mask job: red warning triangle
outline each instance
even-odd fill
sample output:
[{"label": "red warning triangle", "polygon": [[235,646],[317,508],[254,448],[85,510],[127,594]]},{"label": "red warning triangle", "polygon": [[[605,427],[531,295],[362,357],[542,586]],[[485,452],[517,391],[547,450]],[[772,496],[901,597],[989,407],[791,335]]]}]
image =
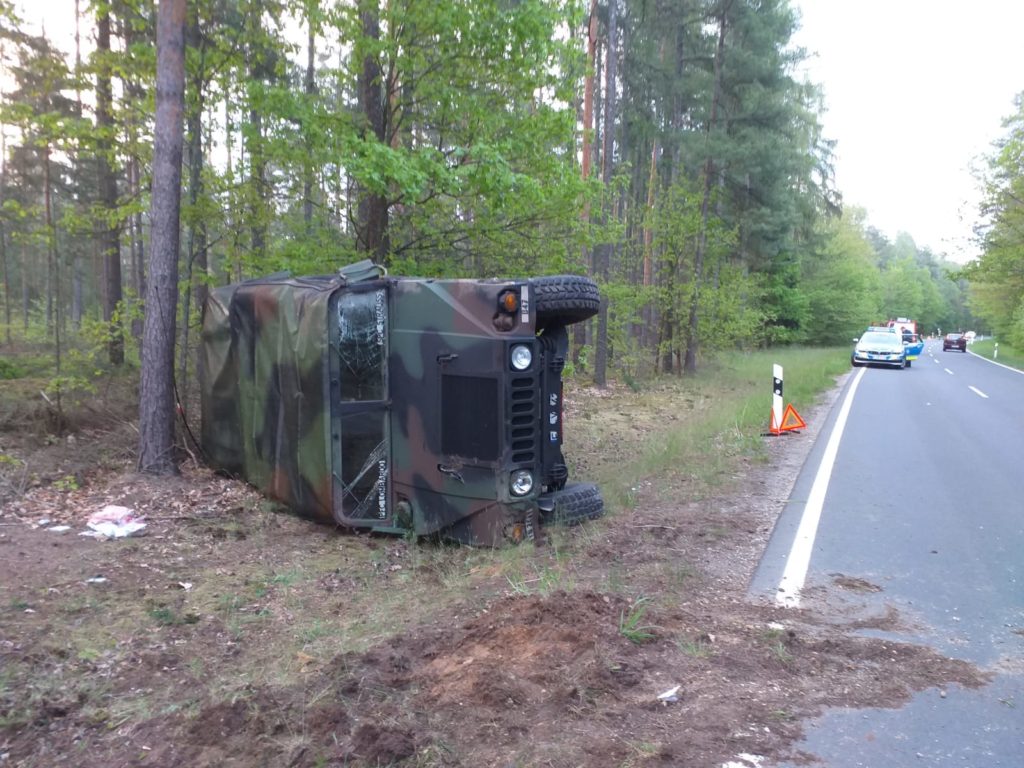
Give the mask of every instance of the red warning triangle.
[{"label": "red warning triangle", "polygon": [[770,419],[769,432],[773,435],[777,435],[781,434],[781,431],[776,423],[775,418],[775,412],[773,408],[770,413]]},{"label": "red warning triangle", "polygon": [[788,431],[806,428],[806,424],[791,404],[788,404],[783,415],[782,423],[778,428],[779,432]]}]

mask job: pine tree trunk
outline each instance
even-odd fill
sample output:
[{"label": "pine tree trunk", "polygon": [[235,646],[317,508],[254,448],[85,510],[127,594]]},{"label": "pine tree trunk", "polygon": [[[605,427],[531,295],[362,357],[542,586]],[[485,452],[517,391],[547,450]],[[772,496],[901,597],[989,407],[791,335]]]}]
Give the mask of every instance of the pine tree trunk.
[{"label": "pine tree trunk", "polygon": [[143,335],[140,410],[139,470],[143,472],[167,475],[177,471],[174,453],[174,354],[180,212],[180,190],[183,143],[185,0],[159,0],[157,25],[157,68],[151,218],[150,263],[146,302],[146,316]]},{"label": "pine tree trunk", "polygon": [[[642,285],[646,288],[653,286],[653,258],[652,245],[653,235],[650,225],[646,224],[643,229],[643,248]],[[659,143],[656,137],[652,145],[648,182],[646,212],[648,216],[652,216],[655,202],[655,191],[657,183],[657,160],[659,152]],[[649,337],[653,335],[656,304],[652,301],[647,301],[642,310],[642,317],[640,343],[641,347],[646,349],[649,345]]]},{"label": "pine tree trunk", "polygon": [[675,306],[676,262],[674,256],[667,264],[665,273],[661,280],[660,285],[664,294],[667,298],[660,317],[658,349],[660,353],[660,368],[663,373],[669,374],[674,373],[676,317]]},{"label": "pine tree trunk", "polygon": [[56,389],[57,429],[58,435],[63,429],[62,392],[59,382],[62,375],[62,347],[61,338],[62,326],[60,273],[56,247],[56,235],[53,221],[52,200],[52,189],[50,167],[51,148],[48,142],[44,147],[43,160],[44,190],[44,213],[48,262],[51,266],[53,276],[51,297],[54,301],[56,315],[53,327],[55,350],[55,373],[58,384]]},{"label": "pine tree trunk", "polygon": [[[53,277],[54,268],[49,247],[45,252],[46,260],[45,292],[46,306],[46,314],[45,319],[47,336],[53,332],[53,312],[54,308],[53,287],[54,280]],[[43,205],[45,209],[46,203],[46,197],[44,193]]]},{"label": "pine tree trunk", "polygon": [[683,369],[686,374],[695,374],[697,369],[696,362],[699,346],[699,301],[707,243],[707,228],[715,167],[710,141],[711,134],[716,129],[718,112],[722,88],[722,65],[724,54],[727,24],[726,13],[724,7],[719,13],[719,33],[714,65],[714,79],[711,108],[706,134],[707,155],[705,160],[703,172],[703,188],[698,239],[695,251],[688,321],[686,331],[686,346]]},{"label": "pine tree trunk", "polygon": [[[250,102],[248,118],[250,127],[249,140],[242,143],[248,154],[250,184],[252,188],[250,212],[250,231],[252,254],[258,264],[265,260],[266,253],[268,202],[267,164],[263,144],[264,135],[261,110],[257,104]],[[266,61],[266,56],[259,44],[250,42],[248,49],[248,75],[253,82],[264,82],[270,75]],[[250,24],[259,24],[263,8],[263,2],[256,2],[248,15]],[[252,40],[257,36],[254,28],[249,32]]]},{"label": "pine tree trunk", "polygon": [[[616,116],[616,102],[617,0],[609,0],[608,17],[608,44],[606,56],[606,87],[604,121],[602,163],[602,180],[604,184],[605,205],[602,214],[602,222],[606,224],[609,217],[609,209],[612,205],[610,185],[614,152],[614,127]],[[594,383],[600,387],[605,386],[608,357],[608,307],[606,298],[602,298],[598,314],[594,362]],[[601,243],[595,249],[595,271],[599,280],[608,281],[613,245],[609,243]]]},{"label": "pine tree trunk", "polygon": [[[145,268],[145,258],[143,236],[142,213],[137,211],[130,218],[130,230],[132,257],[132,279],[138,301],[145,296],[146,291]],[[129,162],[129,187],[133,199],[139,199],[142,194],[139,166],[140,162],[138,156],[132,156]],[[136,340],[141,341],[143,326],[142,319],[133,316],[131,331],[133,336]]]},{"label": "pine tree trunk", "polygon": [[[0,218],[0,264],[2,264],[4,295],[5,321],[5,338],[8,345],[12,343],[11,331],[12,315],[12,301],[9,268],[6,246],[6,232],[2,218]],[[3,207],[7,180],[6,135],[4,123],[0,123],[0,211]],[[0,43],[0,62],[3,58],[3,47]]]},{"label": "pine tree trunk", "polygon": [[[83,287],[85,271],[82,264],[81,251],[77,247],[72,249],[72,296],[71,317],[74,328],[80,329],[83,312]],[[74,36],[75,44],[75,72],[78,76],[82,72],[80,40],[80,0],[75,0],[75,32]],[[83,159],[80,152],[76,150],[75,165],[77,213],[81,214],[82,192],[82,186],[80,176],[80,170]],[[80,118],[83,114],[83,108],[80,87],[76,79],[76,98],[77,114]],[[82,146],[78,141],[78,150]]]},{"label": "pine tree trunk", "polygon": [[265,214],[266,180],[265,163],[262,156],[262,116],[256,108],[250,110],[249,119],[253,137],[249,144],[249,161],[250,183],[253,189],[252,202],[250,209],[250,233],[253,256],[259,262],[264,261],[266,254],[266,229]]},{"label": "pine tree trunk", "polygon": [[[595,65],[598,26],[597,9],[597,0],[592,0],[588,25],[587,44],[587,68],[585,76],[584,89],[582,155],[582,178],[585,182],[590,176],[592,161],[592,130],[594,93]],[[589,203],[584,209],[583,216],[585,222],[589,219]]]},{"label": "pine tree trunk", "polygon": [[[581,175],[584,182],[590,178],[593,156],[594,86],[598,28],[597,0],[591,0],[590,13],[587,28],[587,66],[584,84],[582,159]],[[573,340],[572,359],[577,368],[581,365],[581,353],[586,343],[586,332],[590,322],[573,324]],[[590,205],[587,199],[582,214],[583,225],[589,224],[590,214]],[[588,254],[584,245],[582,257],[585,264],[588,260]]]},{"label": "pine tree trunk", "polygon": [[[387,199],[382,195],[363,190],[359,194],[357,235],[358,247],[376,261],[385,264],[390,245],[388,236],[389,214]],[[380,141],[385,142],[387,131],[381,68],[375,53],[371,51],[363,54],[358,86],[361,113],[365,121],[367,133],[371,133]],[[378,0],[358,0],[363,35],[370,40],[379,40],[380,34]]]},{"label": "pine tree trunk", "polygon": [[2,222],[0,222],[0,265],[2,265],[4,296],[5,320],[5,340],[8,346],[12,343],[11,331],[12,315],[12,304],[9,269],[6,247],[6,232]]},{"label": "pine tree trunk", "polygon": [[[205,218],[193,215],[193,221],[189,224],[185,274],[186,289],[183,295],[183,323],[179,365],[179,396],[186,404],[189,399],[190,380],[189,371],[192,299],[195,295],[195,308],[201,312],[207,295],[206,268],[207,232]],[[187,114],[189,185],[188,191],[190,207],[195,211],[203,192],[203,180],[202,175],[204,160],[202,119],[205,93],[204,89],[206,50],[202,43],[198,21],[198,12],[195,8],[186,29],[186,46],[199,52],[199,61],[196,74],[191,84],[195,100]],[[194,278],[196,272],[199,276],[198,282]]]},{"label": "pine tree trunk", "polygon": [[28,282],[28,270],[22,268],[21,293],[21,300],[22,318],[23,334],[27,334],[29,326],[30,302],[30,292]]},{"label": "pine tree trunk", "polygon": [[[313,203],[313,192],[315,173],[315,165],[312,158],[311,135],[311,130],[307,130],[307,149],[305,161],[303,184],[303,219],[307,236],[312,235]],[[307,64],[304,85],[304,92],[310,99],[309,107],[312,107],[312,98],[316,93],[315,66],[315,32],[312,8],[309,12],[307,39]]]},{"label": "pine tree trunk", "polygon": [[123,330],[117,317],[118,308],[122,298],[122,287],[119,227],[115,220],[115,212],[117,208],[117,185],[111,162],[113,143],[113,128],[110,53],[110,19],[109,10],[101,4],[97,12],[97,47],[100,63],[96,81],[96,122],[99,135],[97,141],[97,171],[101,208],[106,218],[99,226],[100,243],[105,266],[104,321],[109,324],[108,358],[111,365],[121,365],[124,361],[124,347]]},{"label": "pine tree trunk", "polygon": [[[145,273],[145,257],[143,239],[143,216],[141,211],[136,210],[128,217],[130,261],[129,279],[135,292],[136,302],[140,303],[146,294]],[[142,199],[141,177],[140,169],[141,163],[137,150],[139,129],[137,118],[130,113],[126,120],[129,151],[126,173],[129,198],[136,201]],[[124,72],[121,76],[122,88],[130,104],[137,105],[143,103],[144,91],[137,81]],[[124,23],[121,28],[125,47],[130,50],[136,42],[137,34],[131,23]],[[143,320],[133,312],[130,331],[135,340],[141,342],[143,327]]]}]

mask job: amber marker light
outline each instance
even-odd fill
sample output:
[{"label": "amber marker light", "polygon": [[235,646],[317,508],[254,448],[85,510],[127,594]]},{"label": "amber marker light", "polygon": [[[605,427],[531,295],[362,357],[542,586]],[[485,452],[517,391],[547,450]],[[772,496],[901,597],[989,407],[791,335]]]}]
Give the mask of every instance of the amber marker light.
[{"label": "amber marker light", "polygon": [[508,313],[515,313],[519,306],[519,302],[517,294],[513,291],[506,291],[499,296],[499,305],[502,310]]}]

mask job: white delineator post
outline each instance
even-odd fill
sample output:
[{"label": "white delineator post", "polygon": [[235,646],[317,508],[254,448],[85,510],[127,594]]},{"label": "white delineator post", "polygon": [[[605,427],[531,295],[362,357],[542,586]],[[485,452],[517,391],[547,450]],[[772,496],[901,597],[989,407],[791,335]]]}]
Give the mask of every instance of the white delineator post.
[{"label": "white delineator post", "polygon": [[783,414],[783,369],[781,365],[777,364],[773,364],[773,391],[771,429],[777,431],[781,430]]},{"label": "white delineator post", "polygon": [[994,343],[993,359],[997,359],[998,355],[998,342]]}]

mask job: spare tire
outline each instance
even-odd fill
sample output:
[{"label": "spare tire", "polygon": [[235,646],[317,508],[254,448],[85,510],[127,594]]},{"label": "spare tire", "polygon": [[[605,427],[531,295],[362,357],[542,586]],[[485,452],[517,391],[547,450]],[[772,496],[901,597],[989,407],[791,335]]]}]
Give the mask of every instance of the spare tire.
[{"label": "spare tire", "polygon": [[603,500],[597,486],[591,483],[569,483],[561,490],[553,493],[554,507],[550,512],[542,512],[542,523],[549,524],[574,525],[601,517],[604,512]]},{"label": "spare tire", "polygon": [[555,325],[568,325],[588,319],[596,315],[600,307],[600,293],[597,285],[591,278],[575,275],[561,275],[535,278],[530,281],[533,292],[533,298],[538,320],[537,325],[539,329]]}]

